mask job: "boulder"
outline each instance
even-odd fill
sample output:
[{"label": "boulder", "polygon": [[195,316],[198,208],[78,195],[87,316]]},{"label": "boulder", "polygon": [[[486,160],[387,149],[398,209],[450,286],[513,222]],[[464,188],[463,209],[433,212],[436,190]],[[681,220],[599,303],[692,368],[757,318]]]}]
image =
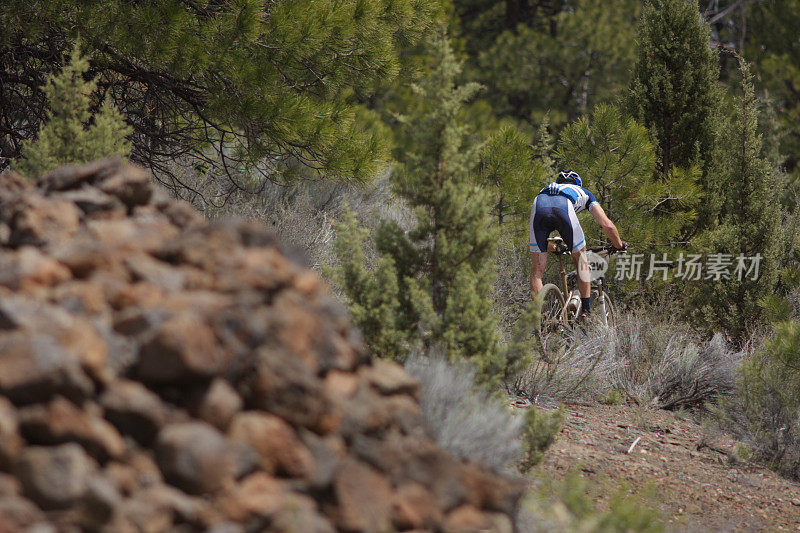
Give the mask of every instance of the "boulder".
[{"label": "boulder", "polygon": [[24,494],[43,509],[52,509],[67,508],[79,502],[88,489],[90,479],[96,470],[96,465],[79,444],[68,443],[53,447],[29,446],[22,453],[15,466],[15,472],[22,485]]},{"label": "boulder", "polygon": [[159,434],[156,449],[157,462],[166,480],[172,484],[192,494],[212,493],[232,483],[236,469],[236,463],[233,451],[224,435],[209,425],[195,422],[166,425]]},{"label": "boulder", "polygon": [[49,445],[70,442],[76,442],[82,445],[91,456],[102,462],[122,456],[126,448],[125,443],[115,427],[98,415],[94,415],[87,409],[80,409],[62,397],[57,397],[46,405],[41,404],[21,409],[19,415],[20,432],[28,443]]}]

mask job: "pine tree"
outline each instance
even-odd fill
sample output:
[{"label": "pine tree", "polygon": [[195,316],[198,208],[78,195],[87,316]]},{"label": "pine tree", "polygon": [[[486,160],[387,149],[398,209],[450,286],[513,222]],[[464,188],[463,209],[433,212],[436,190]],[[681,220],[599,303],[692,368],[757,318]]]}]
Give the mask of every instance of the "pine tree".
[{"label": "pine tree", "polygon": [[[127,156],[131,146],[127,138],[133,129],[126,124],[121,114],[106,100],[100,112],[92,116],[90,111],[91,99],[97,85],[95,80],[84,81],[83,77],[89,66],[87,59],[82,56],[77,45],[72,51],[69,62],[58,75],[49,78],[43,90],[48,102],[47,122],[42,125],[35,140],[25,142],[23,146],[23,158],[17,166],[20,171],[34,178],[63,164],[82,163],[115,154]],[[92,117],[94,122],[86,127]]]},{"label": "pine tree", "polygon": [[[680,231],[693,217],[698,195],[694,180],[680,173],[672,173],[668,180],[656,179],[654,175],[656,157],[647,130],[633,119],[625,116],[614,106],[601,104],[595,108],[591,116],[586,116],[568,125],[561,134],[558,145],[557,156],[563,167],[576,169],[580,174],[586,187],[594,193],[604,210],[616,224],[624,238],[642,251],[651,244],[666,242],[679,235]],[[602,232],[596,224],[583,224],[589,239],[603,239]]]},{"label": "pine tree", "polygon": [[[486,96],[497,114],[539,124],[549,112],[549,120],[556,128],[577,118],[599,103],[612,101],[619,97],[618,91],[628,83],[634,59],[634,22],[641,3],[637,0],[578,0],[549,3],[556,9],[544,18],[529,19],[511,28],[501,28],[502,32],[474,33],[467,35],[467,46],[475,49],[474,66],[469,72],[472,78],[487,86]],[[464,13],[463,17],[478,15],[476,22],[484,22],[498,16],[497,3],[485,3],[481,14],[477,5],[472,13]],[[472,0],[459,0],[455,5],[467,3]],[[491,41],[484,35],[496,35]]]},{"label": "pine tree", "polygon": [[359,327],[372,351],[373,355],[403,361],[408,354],[409,342],[407,333],[402,330],[398,321],[399,315],[398,283],[392,259],[388,256],[382,256],[374,270],[370,271],[366,268],[364,245],[370,231],[359,226],[354,213],[350,209],[346,209],[342,221],[335,226],[337,235],[334,241],[334,251],[340,262],[339,268],[334,274],[348,297],[352,321]]},{"label": "pine tree", "polygon": [[754,69],[766,94],[774,100],[780,112],[777,117],[782,129],[780,150],[783,155],[782,162],[787,172],[793,175],[792,187],[796,190],[800,190],[800,48],[797,44],[798,27],[800,27],[800,0],[783,0],[779,2],[757,2],[747,3],[747,43],[745,47],[746,56],[754,60]]},{"label": "pine tree", "polygon": [[699,16],[696,3],[683,0],[648,0],[643,9],[638,27],[637,58],[629,95],[629,106],[636,119],[650,130],[656,150],[658,171],[664,181],[669,181],[674,170],[697,166],[704,170],[700,185],[706,200],[700,206],[700,224],[707,226],[712,220],[715,195],[718,191],[715,184],[708,181],[708,169],[711,162],[715,139],[715,110],[720,94],[716,86],[718,75],[717,53],[710,48],[709,27]]},{"label": "pine tree", "polygon": [[[733,262],[730,279],[708,280],[696,287],[691,300],[691,308],[695,317],[714,329],[725,329],[734,341],[742,342],[753,327],[766,320],[765,312],[774,297],[774,291],[777,275],[777,235],[775,224],[779,217],[777,202],[781,192],[775,186],[774,171],[769,162],[762,154],[762,138],[758,131],[759,110],[748,65],[741,59],[742,95],[737,98],[732,117],[721,138],[721,149],[713,168],[717,188],[726,192],[721,208],[719,227],[705,235],[701,241],[705,252],[717,254],[730,254]],[[751,279],[755,273],[744,275],[742,280],[733,274],[739,254],[747,258],[760,257],[757,279]],[[743,266],[750,267],[749,261]]]},{"label": "pine tree", "polygon": [[[496,320],[489,295],[493,278],[494,231],[490,229],[490,197],[475,182],[481,145],[471,143],[460,114],[464,104],[479,88],[475,83],[456,87],[455,80],[462,67],[455,58],[447,37],[442,29],[434,39],[435,58],[430,76],[414,88],[421,102],[412,115],[403,119],[408,128],[413,150],[408,154],[404,166],[395,176],[395,188],[416,214],[416,226],[407,232],[394,222],[383,222],[376,232],[376,247],[385,259],[379,268],[393,268],[397,286],[397,301],[387,305],[396,311],[386,314],[391,324],[383,329],[402,331],[408,346],[444,352],[451,360],[466,358],[474,364],[481,380],[485,382],[504,375],[525,356],[518,341],[505,350],[500,347],[496,332]],[[359,281],[344,288],[349,298],[360,305],[369,299],[359,295],[359,285],[374,283],[359,275]],[[357,255],[353,249],[340,249],[339,259],[344,262],[350,260],[341,254]],[[373,271],[376,281],[380,276]]]},{"label": "pine tree", "polygon": [[527,218],[529,208],[540,184],[547,174],[542,164],[533,158],[529,137],[514,126],[507,124],[500,127],[488,140],[481,155],[481,181],[493,194],[494,211],[499,225],[503,224],[510,215]]},{"label": "pine tree", "polygon": [[5,124],[0,146],[0,170],[19,155],[21,139],[31,138],[39,128],[46,100],[37,88],[48,73],[58,70],[61,57],[79,38],[91,59],[92,73],[108,88],[107,95],[135,128],[131,159],[155,169],[155,175],[166,178],[171,160],[180,157],[208,165],[256,169],[260,178],[278,181],[320,176],[356,180],[370,180],[386,156],[386,139],[364,127],[356,117],[359,105],[404,67],[402,52],[426,36],[441,13],[441,3],[427,0],[308,0],[274,1],[164,0],[143,2],[124,0],[65,2],[58,0],[5,0],[0,7],[0,56],[4,62],[0,72],[0,116]]},{"label": "pine tree", "polygon": [[546,113],[541,122],[538,129],[535,150],[535,157],[540,163],[546,175],[551,176],[555,175],[556,167],[555,162],[552,157],[554,150],[554,145],[552,137],[549,131],[550,122],[549,113]]}]

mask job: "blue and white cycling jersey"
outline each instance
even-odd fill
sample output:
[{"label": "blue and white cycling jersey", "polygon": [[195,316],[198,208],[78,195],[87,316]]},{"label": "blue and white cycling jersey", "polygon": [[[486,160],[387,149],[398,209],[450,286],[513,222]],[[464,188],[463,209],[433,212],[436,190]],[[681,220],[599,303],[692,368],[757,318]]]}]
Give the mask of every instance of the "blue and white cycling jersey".
[{"label": "blue and white cycling jersey", "polygon": [[585,209],[589,209],[593,203],[597,203],[596,197],[587,189],[577,185],[571,184],[560,184],[552,182],[541,190],[539,194],[546,194],[551,196],[560,195],[567,197],[573,205],[576,213],[580,213]]}]

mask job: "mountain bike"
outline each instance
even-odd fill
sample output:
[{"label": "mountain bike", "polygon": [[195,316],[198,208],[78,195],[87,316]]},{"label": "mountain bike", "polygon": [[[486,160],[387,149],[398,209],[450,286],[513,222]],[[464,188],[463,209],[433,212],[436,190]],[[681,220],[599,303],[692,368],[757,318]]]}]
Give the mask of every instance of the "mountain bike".
[{"label": "mountain bike", "polygon": [[[549,253],[558,256],[560,279],[563,290],[553,283],[545,284],[540,293],[542,304],[540,328],[540,333],[546,333],[555,331],[564,332],[573,328],[578,323],[582,307],[580,295],[576,285],[577,270],[567,273],[564,262],[564,256],[570,256],[569,248],[560,237],[550,237],[547,242],[553,246],[548,246]],[[615,324],[616,313],[610,298],[605,291],[605,283],[604,276],[596,273],[604,270],[605,264],[587,257],[589,261],[589,269],[595,273],[592,277],[591,288],[595,311],[601,323],[612,328]],[[608,256],[619,251],[612,246],[589,247],[587,251],[595,253],[607,263]]]}]

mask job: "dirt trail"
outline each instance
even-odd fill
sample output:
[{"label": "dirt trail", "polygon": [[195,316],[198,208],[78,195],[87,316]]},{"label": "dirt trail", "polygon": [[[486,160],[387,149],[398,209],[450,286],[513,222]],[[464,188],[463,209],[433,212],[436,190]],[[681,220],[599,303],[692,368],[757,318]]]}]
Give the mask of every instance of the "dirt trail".
[{"label": "dirt trail", "polygon": [[[727,435],[705,436],[702,426],[664,411],[645,411],[627,406],[569,406],[563,430],[554,444],[547,452],[542,467],[546,473],[559,477],[576,468],[581,468],[581,475],[591,481],[625,482],[635,492],[645,489],[650,482],[655,488],[670,531],[800,531],[800,484],[794,483],[761,466],[732,459],[735,454],[735,441]],[[638,442],[629,455],[628,450],[638,437]]]}]

